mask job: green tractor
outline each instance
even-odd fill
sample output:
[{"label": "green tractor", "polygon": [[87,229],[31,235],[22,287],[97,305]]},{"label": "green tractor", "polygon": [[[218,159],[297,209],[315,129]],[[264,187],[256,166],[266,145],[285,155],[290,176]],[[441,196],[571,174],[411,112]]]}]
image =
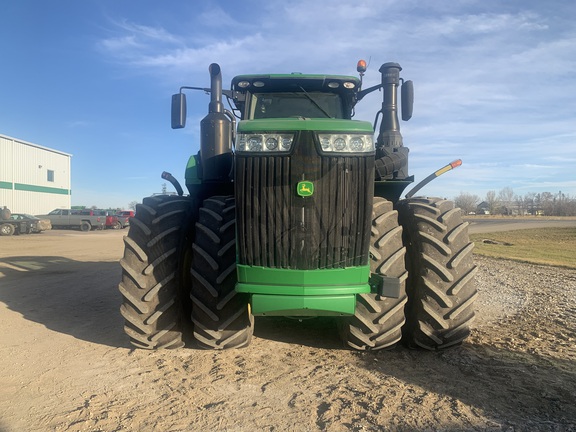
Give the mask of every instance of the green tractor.
[{"label": "green tractor", "polygon": [[[469,335],[475,298],[473,248],[459,210],[448,200],[411,196],[425,183],[459,163],[453,163],[432,174],[402,199],[403,190],[414,180],[408,173],[408,148],[403,146],[397,111],[397,93],[401,83],[402,119],[407,120],[412,116],[413,84],[400,78],[401,66],[390,62],[381,66],[381,84],[362,90],[365,61],[358,62],[359,78],[350,76],[291,74],[236,76],[229,90],[223,90],[220,66],[210,65],[210,88],[182,87],[172,98],[172,128],[184,128],[186,117],[185,89],[202,90],[210,94],[209,112],[201,123],[200,153],[190,157],[185,172],[186,196],[174,176],[165,172],[161,176],[173,184],[178,194],[146,197],[138,206],[125,241],[120,288],[125,331],[134,346],[147,349],[176,348],[193,338],[202,349],[243,348],[250,343],[254,328],[254,316],[335,317],[343,344],[357,350],[389,349],[402,340],[409,346],[435,350],[459,344]],[[368,92],[383,91],[383,103],[373,123],[352,119],[355,106]],[[223,95],[229,100],[231,110],[224,108]],[[380,118],[379,134],[374,142],[374,132]]]}]

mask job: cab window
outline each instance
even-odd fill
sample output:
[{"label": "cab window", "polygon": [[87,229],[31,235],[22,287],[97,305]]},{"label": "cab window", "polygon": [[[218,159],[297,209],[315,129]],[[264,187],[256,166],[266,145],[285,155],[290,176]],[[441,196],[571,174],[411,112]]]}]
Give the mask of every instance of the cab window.
[{"label": "cab window", "polygon": [[340,119],[344,118],[342,102],[341,98],[338,94],[322,92],[283,92],[279,93],[257,93],[252,95],[249,119],[284,118],[297,117],[314,118],[336,118]]}]

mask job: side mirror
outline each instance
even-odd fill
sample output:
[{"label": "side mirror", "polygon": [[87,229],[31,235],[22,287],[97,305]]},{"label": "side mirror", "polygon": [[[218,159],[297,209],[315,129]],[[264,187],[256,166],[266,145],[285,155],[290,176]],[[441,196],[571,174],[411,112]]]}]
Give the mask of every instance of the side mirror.
[{"label": "side mirror", "polygon": [[414,90],[413,81],[409,80],[403,83],[401,87],[401,102],[402,120],[407,121],[412,117],[413,110],[414,94]]},{"label": "side mirror", "polygon": [[186,97],[184,93],[180,93],[172,95],[171,108],[171,125],[172,129],[184,128],[186,124],[186,116],[187,112],[186,107]]}]

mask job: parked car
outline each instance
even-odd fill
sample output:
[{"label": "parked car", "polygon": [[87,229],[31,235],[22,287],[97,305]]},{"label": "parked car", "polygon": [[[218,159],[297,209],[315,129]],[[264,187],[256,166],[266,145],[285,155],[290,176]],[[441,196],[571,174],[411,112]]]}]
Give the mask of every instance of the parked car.
[{"label": "parked car", "polygon": [[12,214],[10,210],[4,206],[0,211],[0,236],[10,236],[16,234],[26,234],[32,232],[32,222],[29,220],[20,220],[12,219]]},{"label": "parked car", "polygon": [[42,219],[32,215],[24,213],[12,213],[10,218],[17,221],[30,221],[31,232],[38,233],[48,230],[52,229],[51,221],[47,218]]}]

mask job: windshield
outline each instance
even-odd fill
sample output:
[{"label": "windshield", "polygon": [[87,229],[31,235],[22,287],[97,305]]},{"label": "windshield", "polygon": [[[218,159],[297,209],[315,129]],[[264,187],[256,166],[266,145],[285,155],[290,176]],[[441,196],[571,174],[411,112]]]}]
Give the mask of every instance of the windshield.
[{"label": "windshield", "polygon": [[343,110],[341,98],[338,94],[321,92],[287,92],[285,93],[259,93],[252,95],[250,114],[249,119],[280,118],[298,117],[315,118],[343,118]]}]

